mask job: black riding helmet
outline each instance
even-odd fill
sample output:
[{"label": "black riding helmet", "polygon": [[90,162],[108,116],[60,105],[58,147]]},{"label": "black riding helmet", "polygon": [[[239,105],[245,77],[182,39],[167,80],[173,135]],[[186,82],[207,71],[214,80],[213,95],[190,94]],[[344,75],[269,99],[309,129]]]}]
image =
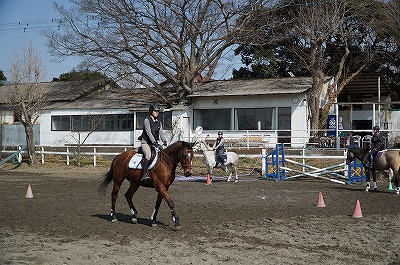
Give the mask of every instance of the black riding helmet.
[{"label": "black riding helmet", "polygon": [[149,109],[150,114],[152,111],[160,111],[160,106],[156,103],[152,103],[154,104],[150,104]]},{"label": "black riding helmet", "polygon": [[380,129],[380,127],[376,125],[376,126],[373,127],[374,132],[375,131],[379,131]]},{"label": "black riding helmet", "polygon": [[220,131],[219,130],[218,135],[223,135],[223,133],[224,132]]}]

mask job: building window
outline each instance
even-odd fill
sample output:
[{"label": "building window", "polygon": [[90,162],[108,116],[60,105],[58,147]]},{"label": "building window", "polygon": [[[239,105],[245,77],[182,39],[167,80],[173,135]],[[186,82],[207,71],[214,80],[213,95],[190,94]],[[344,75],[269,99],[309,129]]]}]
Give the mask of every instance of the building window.
[{"label": "building window", "polygon": [[116,131],[132,131],[134,130],[133,125],[133,115],[131,114],[121,114],[117,115],[113,115],[115,116],[114,121],[115,126],[114,129]]},{"label": "building window", "polygon": [[77,132],[94,131],[133,131],[133,114],[102,114],[100,115],[69,115],[51,116],[51,129],[54,131],[73,131]]},{"label": "building window", "polygon": [[278,110],[278,142],[281,143],[290,143],[291,141],[291,108],[289,107],[279,107]]},{"label": "building window", "polygon": [[199,110],[194,110],[194,116],[193,129],[197,127],[197,126],[201,126],[206,130],[230,130],[231,120],[231,109],[217,109],[213,110],[209,109],[197,109]]},{"label": "building window", "polygon": [[240,130],[269,130],[276,129],[275,122],[275,108],[242,108],[238,109],[235,109],[235,129]]},{"label": "building window", "polygon": [[92,119],[90,116],[92,115],[73,115],[72,118],[72,126],[71,131],[80,132],[89,131],[93,131],[92,124]]},{"label": "building window", "polygon": [[70,121],[71,116],[69,115],[65,115],[61,116],[51,116],[51,130],[54,131],[70,131]]},{"label": "building window", "polygon": [[[170,111],[166,112],[160,112],[158,119],[159,120],[162,122],[163,129],[166,130],[172,130],[172,112]],[[137,112],[136,115],[136,129],[138,130],[142,130],[143,128],[143,123],[144,119],[150,114],[147,112]]]}]

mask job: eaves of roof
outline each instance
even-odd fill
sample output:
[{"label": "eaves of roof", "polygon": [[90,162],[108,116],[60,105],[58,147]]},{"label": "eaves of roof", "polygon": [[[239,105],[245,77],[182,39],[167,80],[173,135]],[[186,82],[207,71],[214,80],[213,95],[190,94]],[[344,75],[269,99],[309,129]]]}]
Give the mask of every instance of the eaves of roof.
[{"label": "eaves of roof", "polygon": [[214,81],[201,85],[193,89],[193,94],[188,97],[203,97],[226,96],[234,96],[257,95],[287,94],[303,93],[312,87],[312,79],[308,77],[301,77],[299,78],[285,78],[263,79],[232,80]]}]

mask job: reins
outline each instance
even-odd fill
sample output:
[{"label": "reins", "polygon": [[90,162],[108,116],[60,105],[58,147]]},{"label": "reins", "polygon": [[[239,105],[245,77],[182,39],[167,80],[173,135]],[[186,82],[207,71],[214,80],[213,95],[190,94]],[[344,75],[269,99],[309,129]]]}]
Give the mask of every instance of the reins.
[{"label": "reins", "polygon": [[[159,153],[161,153],[165,155],[165,157],[169,159],[173,164],[173,165],[178,166],[179,164],[179,162],[175,162],[163,149],[160,149]],[[183,148],[180,153],[180,158],[182,158],[183,154]],[[188,166],[186,165],[181,165],[180,169],[184,169],[184,166]],[[157,165],[156,164],[155,169],[158,167],[158,162]],[[160,160],[161,162],[161,158],[160,156]]]}]

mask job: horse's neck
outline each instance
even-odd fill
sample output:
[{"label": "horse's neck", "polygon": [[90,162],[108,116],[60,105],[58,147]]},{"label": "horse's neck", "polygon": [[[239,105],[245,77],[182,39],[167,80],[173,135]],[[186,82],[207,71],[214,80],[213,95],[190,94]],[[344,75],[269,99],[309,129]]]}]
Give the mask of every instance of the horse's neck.
[{"label": "horse's neck", "polygon": [[179,162],[179,155],[181,151],[173,149],[174,150],[163,150],[159,152],[160,160],[160,161],[164,161],[170,168],[175,169],[177,165]]},{"label": "horse's neck", "polygon": [[212,151],[212,148],[208,146],[205,142],[202,141],[201,144],[201,149],[204,151]]},{"label": "horse's neck", "polygon": [[353,151],[353,152],[356,158],[362,161],[365,157],[367,154],[368,153],[362,152],[364,151],[360,149],[360,150],[357,151],[359,152]]}]

